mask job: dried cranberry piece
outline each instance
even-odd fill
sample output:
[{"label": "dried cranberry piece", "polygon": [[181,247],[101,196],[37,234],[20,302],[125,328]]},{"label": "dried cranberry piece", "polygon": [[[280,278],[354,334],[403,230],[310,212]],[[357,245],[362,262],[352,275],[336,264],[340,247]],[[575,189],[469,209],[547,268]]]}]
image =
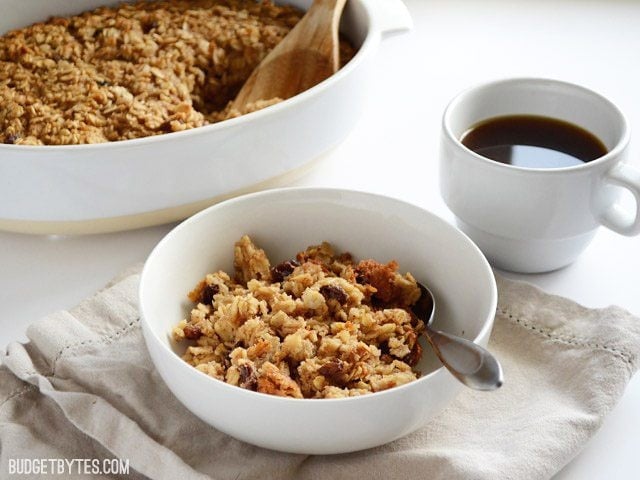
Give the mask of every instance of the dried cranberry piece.
[{"label": "dried cranberry piece", "polygon": [[282,282],[285,278],[289,276],[299,264],[296,260],[290,260],[289,261],[285,261],[271,268],[270,271],[273,282]]},{"label": "dried cranberry piece", "polygon": [[219,286],[214,284],[210,285],[206,285],[202,290],[200,298],[200,303],[211,305],[213,302],[213,298],[215,294],[219,293]]},{"label": "dried cranberry piece", "polygon": [[324,296],[326,300],[333,299],[342,305],[346,303],[348,299],[348,295],[342,287],[338,285],[325,285],[320,288],[320,293]]},{"label": "dried cranberry piece", "polygon": [[258,380],[256,372],[254,367],[250,365],[244,364],[238,367],[240,377],[239,380],[239,386],[246,389],[256,391],[258,384]]},{"label": "dried cranberry piece", "polygon": [[201,328],[195,325],[186,325],[183,330],[184,332],[185,338],[192,340],[196,340],[200,338],[202,334]]}]

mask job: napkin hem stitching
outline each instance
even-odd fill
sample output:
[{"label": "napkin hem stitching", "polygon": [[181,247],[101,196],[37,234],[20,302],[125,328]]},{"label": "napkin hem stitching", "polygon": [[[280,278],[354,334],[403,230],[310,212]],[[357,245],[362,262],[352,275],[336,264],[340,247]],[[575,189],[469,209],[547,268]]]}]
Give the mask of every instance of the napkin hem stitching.
[{"label": "napkin hem stitching", "polygon": [[35,388],[35,386],[30,384],[28,384],[24,386],[9,393],[9,395],[0,403],[0,407],[4,406],[6,403],[13,399],[22,395]]},{"label": "napkin hem stitching", "polygon": [[566,344],[578,346],[586,348],[603,350],[609,352],[618,357],[633,367],[634,365],[634,356],[628,352],[618,347],[611,346],[586,340],[581,340],[577,337],[573,336],[566,336],[556,335],[549,331],[524,320],[519,317],[514,315],[503,308],[498,311],[505,315],[511,320],[520,325],[530,330],[551,340]]},{"label": "napkin hem stitching", "polygon": [[134,327],[139,323],[140,317],[138,317],[126,325],[107,336],[102,336],[97,338],[84,340],[83,341],[67,345],[58,352],[55,357],[52,364],[51,375],[55,375],[57,363],[62,357],[66,351],[84,346],[93,345],[99,343],[103,343],[107,346],[112,341]]}]

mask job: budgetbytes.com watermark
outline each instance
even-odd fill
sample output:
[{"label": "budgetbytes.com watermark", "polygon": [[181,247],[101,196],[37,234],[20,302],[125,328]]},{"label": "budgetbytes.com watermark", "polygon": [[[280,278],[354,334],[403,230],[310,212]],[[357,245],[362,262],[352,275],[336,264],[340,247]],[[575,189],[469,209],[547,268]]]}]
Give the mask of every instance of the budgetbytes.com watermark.
[{"label": "budgetbytes.com watermark", "polygon": [[8,473],[11,475],[27,475],[31,476],[38,475],[129,475],[129,459],[121,459],[117,458],[105,459],[99,459],[81,458],[73,459],[51,458],[10,458],[8,464]]}]

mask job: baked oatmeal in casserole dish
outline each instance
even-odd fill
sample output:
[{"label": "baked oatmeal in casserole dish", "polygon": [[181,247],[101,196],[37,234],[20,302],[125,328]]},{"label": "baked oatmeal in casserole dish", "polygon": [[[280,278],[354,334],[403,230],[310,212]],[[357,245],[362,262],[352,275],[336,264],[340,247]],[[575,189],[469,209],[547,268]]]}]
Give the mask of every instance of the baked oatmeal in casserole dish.
[{"label": "baked oatmeal in casserole dish", "polygon": [[181,320],[172,332],[175,341],[188,344],[183,359],[202,372],[233,385],[258,392],[296,398],[334,398],[356,396],[384,390],[413,381],[420,373],[413,369],[421,358],[422,350],[418,340],[424,330],[424,323],[414,315],[410,308],[420,297],[420,289],[410,273],[400,275],[396,261],[382,264],[374,260],[355,261],[349,253],[339,254],[326,242],[298,253],[295,259],[272,266],[264,251],[256,246],[248,236],[244,236],[235,244],[234,259],[235,273],[233,277],[222,271],[209,274],[187,295],[195,305],[188,319]]},{"label": "baked oatmeal in casserole dish", "polygon": [[[138,138],[194,128],[237,116],[277,103],[280,99],[264,99],[250,105],[242,112],[231,109],[230,103],[253,70],[300,19],[304,12],[289,6],[278,6],[268,0],[164,0],[140,2],[100,8],[68,18],[55,17],[41,23],[7,33],[0,38],[0,143],[34,145],[90,144]],[[354,54],[353,49],[344,39],[341,43],[341,62],[346,63]]]}]

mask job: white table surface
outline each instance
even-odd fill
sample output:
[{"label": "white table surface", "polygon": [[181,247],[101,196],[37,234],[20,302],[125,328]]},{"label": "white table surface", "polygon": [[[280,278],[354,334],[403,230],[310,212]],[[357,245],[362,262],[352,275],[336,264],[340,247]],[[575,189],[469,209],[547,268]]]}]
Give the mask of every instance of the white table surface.
[{"label": "white table surface", "polygon": [[[602,93],[618,104],[636,129],[632,132],[631,164],[640,165],[640,1],[444,1],[406,0],[416,23],[412,33],[386,38],[380,49],[375,73],[370,80],[370,100],[358,127],[338,149],[295,184],[348,187],[384,193],[416,203],[450,219],[450,214],[439,196],[437,181],[438,138],[441,113],[449,99],[465,87],[487,80],[511,76],[543,76],[577,82]],[[48,237],[0,233],[0,345],[24,339],[27,324],[55,310],[69,308],[104,285],[111,278],[133,263],[144,261],[151,249],[173,226],[168,225],[121,233],[79,237]],[[640,238],[625,238],[602,229],[590,247],[574,264],[560,271],[542,275],[508,275],[532,282],[548,291],[568,297],[591,308],[617,304],[640,316]],[[600,431],[556,478],[561,479],[638,479],[640,474],[640,376],[635,375],[620,402],[605,420]]]}]

